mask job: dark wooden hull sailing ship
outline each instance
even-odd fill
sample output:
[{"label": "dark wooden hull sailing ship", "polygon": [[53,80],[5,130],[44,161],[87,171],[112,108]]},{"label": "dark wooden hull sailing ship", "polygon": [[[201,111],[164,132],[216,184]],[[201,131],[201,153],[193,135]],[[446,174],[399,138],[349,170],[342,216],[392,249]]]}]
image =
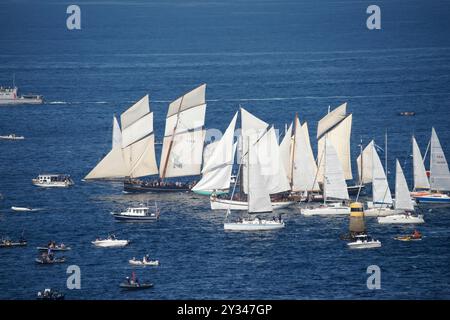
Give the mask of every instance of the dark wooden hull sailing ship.
[{"label": "dark wooden hull sailing ship", "polygon": [[[203,148],[205,132],[204,126],[206,107],[205,93],[207,85],[203,84],[172,102],[169,106],[162,149],[160,167],[157,166],[155,152],[155,142],[153,128],[153,114],[150,110],[148,94],[120,115],[121,127],[115,117],[113,124],[113,145],[111,150],[85,178],[85,180],[98,179],[124,179],[124,192],[177,192],[190,190],[195,182],[174,182],[166,180],[181,177],[198,176],[201,171]],[[159,175],[157,179],[149,180],[141,179],[145,177],[149,177]]]}]

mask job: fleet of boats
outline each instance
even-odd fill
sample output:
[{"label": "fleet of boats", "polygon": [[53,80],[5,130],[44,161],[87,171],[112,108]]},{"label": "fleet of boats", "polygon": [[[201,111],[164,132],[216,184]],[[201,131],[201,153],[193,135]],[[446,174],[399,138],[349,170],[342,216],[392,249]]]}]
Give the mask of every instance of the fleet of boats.
[{"label": "fleet of boats", "polygon": [[[297,114],[279,143],[276,129],[241,107],[234,115],[222,137],[205,146],[206,85],[203,84],[173,101],[168,107],[159,166],[156,160],[153,118],[148,95],[139,100],[120,115],[120,121],[114,114],[111,151],[85,176],[84,180],[122,180],[124,192],[190,192],[209,197],[211,210],[223,210],[225,214],[223,229],[227,231],[257,232],[279,230],[287,226],[281,215],[274,215],[275,210],[297,206],[303,216],[349,216],[349,232],[341,237],[350,249],[380,248],[382,243],[367,233],[365,217],[376,217],[379,224],[419,224],[425,221],[416,204],[450,203],[450,173],[446,158],[434,127],[429,144],[423,158],[416,140],[412,137],[413,172],[414,186],[410,193],[400,162],[396,159],[395,198],[391,193],[387,177],[387,138],[384,152],[385,160],[384,168],[378,152],[379,148],[373,140],[363,149],[362,142],[360,153],[356,161],[358,169],[357,183],[353,181],[350,151],[352,116],[345,103],[327,113],[319,122],[317,128],[317,156],[314,156],[307,122],[301,122]],[[118,221],[141,222],[154,221],[160,219],[160,211],[156,202],[154,208],[143,204],[110,214]],[[66,257],[56,257],[54,252],[72,250],[63,244],[52,243],[36,248],[43,253],[35,261],[40,264],[65,263]],[[41,174],[31,182],[38,187],[68,187],[74,185],[72,178],[65,174]],[[129,245],[131,241],[110,235],[104,239],[98,238],[90,243],[97,247],[120,248]],[[134,274],[119,286],[125,289],[143,289],[153,287],[152,283],[139,283]],[[133,257],[128,261],[131,266],[158,266],[160,260],[151,260],[147,254],[141,261]],[[16,241],[3,238],[0,248],[24,246],[28,243],[23,239]],[[421,240],[422,236],[416,231],[411,235],[398,236],[394,239],[401,241]],[[372,190],[367,202],[359,201],[362,192],[369,184]],[[28,207],[11,206],[12,211],[33,211],[38,210]],[[426,172],[424,160],[430,152],[430,170]],[[22,139],[14,135],[0,136],[3,139]],[[52,298],[52,294],[45,291],[39,296]],[[12,92],[2,88],[0,94],[6,95]],[[241,126],[237,129],[239,114]],[[356,195],[356,201],[352,200],[351,195]]]}]

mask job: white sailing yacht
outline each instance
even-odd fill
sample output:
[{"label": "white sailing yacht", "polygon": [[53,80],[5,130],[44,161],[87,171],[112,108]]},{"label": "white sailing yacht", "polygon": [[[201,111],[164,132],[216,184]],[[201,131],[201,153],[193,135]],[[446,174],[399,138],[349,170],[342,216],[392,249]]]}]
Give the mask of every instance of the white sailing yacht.
[{"label": "white sailing yacht", "polygon": [[150,110],[149,99],[148,95],[146,95],[123,113],[121,115],[122,132],[116,118],[113,119],[113,131],[112,148],[110,152],[86,175],[85,180],[100,179],[122,179],[126,177],[139,177],[156,174],[158,173],[155,156],[154,147],[153,118],[153,114]]},{"label": "white sailing yacht", "polygon": [[289,128],[280,145],[280,152],[285,170],[289,170],[287,174],[291,187],[292,194],[301,194],[300,200],[306,200],[308,196],[315,192],[320,192],[317,176],[317,166],[313,154],[309,138],[307,123],[301,125],[297,113],[294,120],[294,132],[292,136],[292,124]]},{"label": "white sailing yacht", "polygon": [[[350,214],[350,209],[343,201],[349,200],[348,192],[343,170],[337,153],[332,143],[327,139],[325,138],[323,154],[320,158],[319,167],[322,162],[324,163],[323,184],[323,189],[324,201],[322,205],[318,207],[308,207],[301,210],[301,214],[309,216],[314,215],[346,215]],[[337,198],[341,201],[336,201]]]},{"label": "white sailing yacht", "polygon": [[[247,184],[248,170],[247,162],[248,160],[248,149],[249,145],[258,143],[258,147],[254,151],[260,162],[263,180],[270,194],[275,198],[279,194],[290,190],[290,186],[285,172],[280,153],[275,131],[273,127],[269,128],[269,125],[241,107],[241,137],[243,141],[242,148],[239,153],[238,159],[241,164],[239,177],[240,183],[239,198],[234,193],[232,197],[221,197],[214,194],[210,197],[211,210],[225,210],[229,209],[236,210],[247,210],[248,204],[245,194],[248,194]],[[279,209],[287,207],[295,202],[283,199],[272,199],[273,209]]]},{"label": "white sailing yacht", "polygon": [[382,217],[378,217],[378,223],[383,224],[414,224],[425,223],[422,215],[415,216],[410,213],[414,212],[414,207],[411,201],[410,194],[406,180],[402,169],[398,160],[396,160],[396,177],[395,196],[396,200],[394,206],[397,213],[392,215]]},{"label": "white sailing yacht", "polygon": [[218,142],[213,142],[213,150],[209,156],[205,159],[202,171],[202,178],[192,189],[193,192],[203,195],[220,194],[221,191],[227,193],[230,186],[232,172],[237,144],[233,143],[235,127],[237,119],[238,112],[236,112],[224,134]]},{"label": "white sailing yacht", "polygon": [[[438,137],[434,128],[432,128],[432,132],[430,144],[430,177],[429,184],[427,178],[425,169],[421,158],[420,151],[413,137],[413,148],[414,166],[415,192],[411,193],[418,203],[450,203],[450,197],[446,192],[450,192],[450,173],[447,161]],[[429,191],[415,191],[418,189],[427,189],[428,186]],[[417,187],[416,184],[416,178],[417,180]]]},{"label": "white sailing yacht", "polygon": [[[264,176],[262,175],[263,169],[258,156],[253,150],[257,148],[252,144],[248,142],[247,163],[247,179],[246,179],[248,194],[247,210],[248,214],[255,214],[272,212],[272,206],[269,191],[265,182]],[[230,208],[228,208],[224,224],[224,230],[235,231],[264,231],[280,229],[285,227],[285,222],[280,218],[269,220],[258,217],[251,219],[245,219],[243,218],[235,222],[227,222],[227,219],[231,212]],[[235,191],[234,187],[233,194]]]},{"label": "white sailing yacht", "polygon": [[[206,88],[206,84],[203,84],[172,102],[169,106],[167,115],[159,169],[160,181],[144,181],[131,179],[124,182],[124,192],[166,192],[187,191],[191,189],[193,183],[170,182],[165,179],[169,178],[186,177],[199,175],[201,171],[205,133],[204,123],[205,125],[206,102],[205,98]],[[151,174],[158,174],[158,168]],[[152,142],[152,149],[154,154],[153,143]]]},{"label": "white sailing yacht", "polygon": [[[352,180],[353,178],[351,164],[350,143],[352,124],[352,114],[347,114],[347,103],[344,103],[330,112],[319,121],[317,130],[318,150],[317,154],[318,170],[318,181],[321,185],[323,181],[324,163],[320,164],[319,165],[320,157],[323,153],[325,143],[325,139],[329,140],[335,149],[343,171],[345,180]],[[358,184],[353,186],[347,186],[350,193],[356,193],[361,188]]]},{"label": "white sailing yacht", "polygon": [[366,175],[366,177],[371,177],[372,187],[372,201],[368,201],[366,204],[367,208],[365,211],[365,216],[384,216],[396,213],[393,207],[393,201],[387,178],[380,159],[376,150],[374,141],[372,140],[364,150],[362,154],[363,163],[362,170]]}]

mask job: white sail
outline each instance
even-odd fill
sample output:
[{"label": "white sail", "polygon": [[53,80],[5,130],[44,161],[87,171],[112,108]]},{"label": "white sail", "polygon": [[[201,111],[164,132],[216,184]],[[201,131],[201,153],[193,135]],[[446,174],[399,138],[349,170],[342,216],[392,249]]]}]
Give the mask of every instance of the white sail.
[{"label": "white sail", "polygon": [[236,113],[233,118],[221,139],[217,143],[212,154],[209,159],[205,164],[202,171],[202,178],[193,188],[194,191],[207,190],[221,190],[229,188],[231,180],[231,175],[236,149],[236,143],[233,144],[234,132],[238,114]]},{"label": "white sail", "polygon": [[155,152],[154,147],[154,134],[150,134],[150,135],[144,138],[139,140],[132,144],[122,149],[124,159],[127,164],[128,168],[128,172],[127,176],[136,178],[150,175],[154,175],[158,173],[158,168],[156,162]]},{"label": "white sail", "polygon": [[249,159],[248,166],[248,177],[247,181],[248,183],[247,187],[248,191],[248,213],[272,212],[272,206],[269,191],[267,190],[265,178],[262,176],[259,162],[259,158],[257,154],[254,150],[255,146],[250,144],[248,155]]},{"label": "white sail", "polygon": [[329,113],[319,121],[318,126],[317,133],[317,137],[318,141],[321,138],[335,126],[342,121],[347,117],[346,111],[347,103],[344,103]]},{"label": "white sail", "polygon": [[372,165],[373,159],[372,152],[374,148],[374,141],[372,140],[364,149],[362,153],[362,167],[361,164],[361,155],[358,156],[357,161],[358,171],[359,181],[363,184],[371,183],[372,181],[372,174],[373,168],[372,170],[373,163]]},{"label": "white sail", "polygon": [[301,126],[298,118],[296,118],[294,144],[293,150],[292,187],[292,191],[296,192],[301,191],[315,191],[320,190],[316,176],[317,172],[317,167],[312,152],[309,141],[309,135],[307,132],[307,125]]},{"label": "white sail", "polygon": [[314,159],[314,157],[312,149],[312,144],[311,146],[309,131],[307,122],[305,121],[302,126],[302,127],[305,137],[307,143],[307,147],[309,151],[307,152],[311,154],[313,161]]},{"label": "white sail", "polygon": [[[343,120],[330,129],[321,136],[318,141],[318,162],[320,162],[320,158],[323,153],[324,143],[325,139],[329,140],[333,145],[336,150],[338,156],[344,172],[344,176],[347,181],[353,178],[352,174],[350,152],[350,141],[352,122],[352,114],[346,116]],[[319,175],[318,173],[319,182],[323,182],[323,162],[321,162],[319,166]],[[324,119],[328,117],[327,115]]]},{"label": "white sail", "polygon": [[265,184],[269,194],[274,194],[290,190],[290,185],[283,165],[274,127],[271,127],[266,134],[262,136],[252,149],[258,156],[258,161],[261,174],[264,178]]},{"label": "white sail", "polygon": [[242,178],[243,192],[248,193],[247,187],[248,185],[247,180],[248,174],[247,169],[248,171],[247,161],[248,163],[248,145],[256,143],[266,132],[269,126],[267,123],[261,120],[250,113],[241,107],[240,109],[241,113],[241,125],[242,147],[242,156],[243,158],[239,160],[242,161]]},{"label": "white sail", "polygon": [[[154,149],[153,117],[153,113],[150,112],[149,97],[146,95],[123,113],[121,115],[121,122],[122,126],[121,137],[121,145],[113,140],[114,147],[108,154],[84,179],[103,179],[131,177],[139,177],[156,174],[158,173]],[[118,121],[114,120],[114,128]]]},{"label": "white sail", "polygon": [[111,179],[122,178],[128,175],[129,171],[127,167],[123,158],[123,153],[121,147],[116,147],[111,150],[90,172],[86,175],[84,179],[88,180],[93,179]]},{"label": "white sail", "polygon": [[214,141],[204,146],[203,153],[203,166],[205,166],[208,162],[213,154],[215,149],[219,143],[221,141]]},{"label": "white sail", "polygon": [[392,200],[391,192],[388,183],[387,178],[380,159],[377,152],[375,148],[375,144],[372,142],[372,188],[373,204],[387,204],[391,205],[393,201]]},{"label": "white sail", "polygon": [[408,186],[402,169],[398,160],[396,160],[396,172],[395,195],[395,209],[402,210],[415,210],[412,203]]},{"label": "white sail", "polygon": [[[233,164],[233,160],[228,163],[224,163],[209,170],[203,173],[201,180],[191,189],[194,191],[204,191],[225,190],[230,187],[231,180],[231,176]],[[234,158],[236,150],[237,143],[232,144],[232,153],[229,155]]]},{"label": "white sail", "polygon": [[205,135],[204,124],[205,120],[206,106],[205,93],[206,85],[204,84],[186,94],[174,101],[169,105],[166,121],[165,132],[161,156],[160,171],[161,178],[197,175],[200,174],[202,161],[203,147]]},{"label": "white sail", "polygon": [[348,200],[349,198],[347,189],[347,185],[345,181],[344,174],[338,155],[334,147],[331,142],[326,139],[325,142],[325,157],[324,186],[324,198],[326,199],[330,198],[337,199]]},{"label": "white sail", "polygon": [[127,176],[134,177],[139,177],[158,174],[158,168],[156,162],[154,147],[153,118],[153,114],[150,110],[149,100],[149,96],[147,95],[121,114],[122,134],[122,143],[123,157],[127,166],[128,170]]},{"label": "white sail", "polygon": [[415,190],[420,189],[430,189],[430,185],[426,172],[423,159],[421,154],[420,149],[414,136],[412,137],[413,153],[413,168],[414,184],[414,188]]},{"label": "white sail", "polygon": [[115,115],[113,117],[113,124],[112,143],[112,148],[119,147],[123,146],[122,145],[122,135],[120,127],[117,119]]},{"label": "white sail", "polygon": [[281,142],[279,146],[281,159],[288,179],[289,181],[291,180],[292,162],[291,148],[292,146],[292,122],[287,130],[286,129],[285,135]]},{"label": "white sail", "polygon": [[430,185],[432,190],[445,191],[450,191],[450,174],[448,164],[444,153],[437,135],[434,128],[432,128],[431,144],[430,171]]}]

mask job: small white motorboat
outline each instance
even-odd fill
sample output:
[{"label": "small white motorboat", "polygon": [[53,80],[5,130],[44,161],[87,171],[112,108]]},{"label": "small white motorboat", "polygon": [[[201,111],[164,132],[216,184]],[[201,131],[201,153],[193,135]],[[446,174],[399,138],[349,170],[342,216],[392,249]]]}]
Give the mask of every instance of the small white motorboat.
[{"label": "small white motorboat", "polygon": [[24,136],[17,136],[14,134],[10,134],[5,136],[0,136],[0,139],[7,140],[21,140],[25,139]]},{"label": "small white motorboat", "polygon": [[43,187],[68,187],[74,185],[74,183],[72,179],[71,179],[69,175],[61,174],[40,174],[37,178],[33,179],[32,180],[32,184],[36,186]]},{"label": "small white motorboat", "polygon": [[130,241],[128,240],[122,240],[116,239],[116,238],[113,234],[106,239],[95,239],[97,240],[90,242],[94,245],[98,247],[104,247],[117,248],[124,247],[130,243]]},{"label": "small white motorboat", "polygon": [[255,219],[251,220],[242,219],[241,221],[233,222],[228,222],[224,223],[224,230],[235,231],[267,231],[281,229],[285,227],[285,223],[282,219],[272,220],[261,219],[257,216]]},{"label": "small white motorboat", "polygon": [[28,207],[23,207],[13,206],[12,205],[11,210],[20,212],[33,211],[37,211],[37,209],[30,208]]},{"label": "small white motorboat", "polygon": [[323,204],[317,207],[313,207],[303,208],[300,210],[301,214],[306,216],[321,215],[327,216],[328,215],[349,215],[350,213],[350,207],[346,205],[344,205],[340,202],[331,202],[333,203],[329,203]]},{"label": "small white motorboat", "polygon": [[137,260],[134,256],[133,258],[129,260],[129,264],[139,266],[158,266],[159,264],[159,260],[150,260],[148,257],[148,255],[145,255],[142,260]]},{"label": "small white motorboat", "polygon": [[365,235],[359,235],[355,236],[355,240],[346,244],[351,249],[361,249],[376,248],[381,247],[381,242],[378,240],[373,239],[370,237],[364,234]]},{"label": "small white motorboat", "polygon": [[144,206],[127,208],[127,210],[119,213],[111,213],[115,219],[120,221],[131,222],[145,222],[149,221],[158,220],[160,216],[160,211],[156,203],[154,209],[147,206]]},{"label": "small white motorboat", "polygon": [[378,217],[377,219],[379,224],[420,224],[425,222],[422,215],[415,216],[409,213],[404,213],[402,214],[396,214],[384,217]]}]

